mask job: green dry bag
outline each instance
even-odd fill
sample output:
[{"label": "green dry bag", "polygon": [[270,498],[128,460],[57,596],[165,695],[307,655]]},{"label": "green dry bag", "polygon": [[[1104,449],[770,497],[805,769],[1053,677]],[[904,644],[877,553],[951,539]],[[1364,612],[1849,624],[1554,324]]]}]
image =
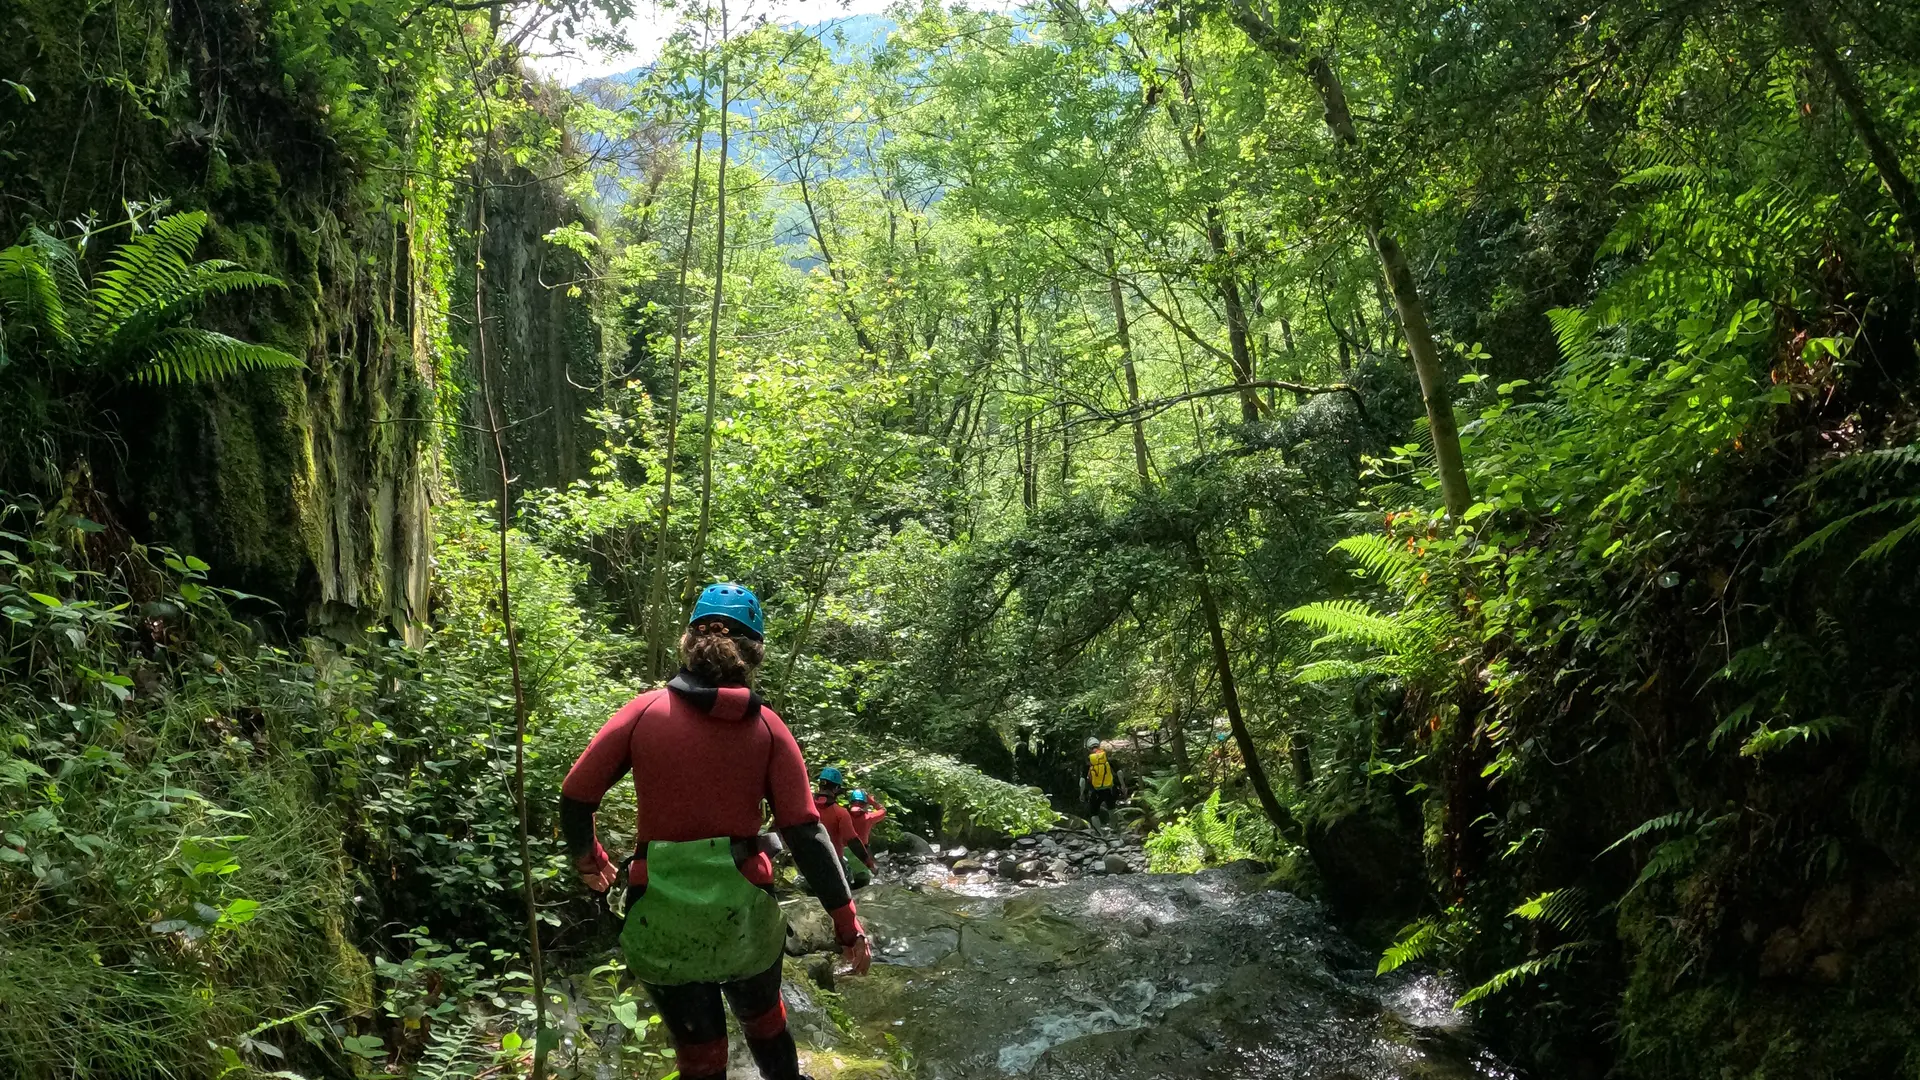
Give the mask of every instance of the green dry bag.
[{"label": "green dry bag", "polygon": [[627,913],[620,940],[631,972],[642,982],[659,985],[736,981],[765,971],[779,960],[787,930],[783,912],[770,894],[746,880],[735,864],[728,837],[684,842],[650,841],[647,850],[647,888]]}]

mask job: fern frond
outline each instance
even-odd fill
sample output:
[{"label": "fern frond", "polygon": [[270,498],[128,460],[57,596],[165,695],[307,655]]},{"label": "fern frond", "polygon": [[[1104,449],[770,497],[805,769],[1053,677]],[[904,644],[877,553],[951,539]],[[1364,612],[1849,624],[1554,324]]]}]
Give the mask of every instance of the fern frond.
[{"label": "fern frond", "polygon": [[150,308],[158,298],[175,292],[193,275],[193,257],[208,218],[202,211],[169,215],[156,221],[152,227],[122,244],[107,261],[108,265],[92,282],[92,313],[108,334],[143,308]]},{"label": "fern frond", "polygon": [[28,244],[0,250],[0,366],[6,362],[5,348],[8,334],[23,330],[45,334],[63,347],[71,343],[66,308],[54,273],[37,250]]},{"label": "fern frond", "polygon": [[1829,715],[1804,723],[1775,728],[1764,728],[1753,735],[1744,743],[1740,751],[1741,756],[1756,757],[1779,750],[1797,741],[1812,743],[1824,741],[1850,725],[1846,718],[1838,715]]},{"label": "fern frond", "polygon": [[1383,953],[1376,970],[1376,974],[1383,975],[1429,955],[1443,942],[1438,924],[1433,918],[1423,918],[1402,928],[1396,936],[1395,942]]},{"label": "fern frond", "polygon": [[303,359],[271,347],[242,341],[216,332],[190,328],[163,331],[157,338],[152,359],[133,374],[136,382],[152,385],[167,385],[208,381],[244,371],[303,368]]},{"label": "fern frond", "polygon": [[489,1065],[492,1055],[483,1040],[483,1025],[478,1019],[464,1018],[460,1021],[435,1024],[420,1060],[411,1072],[415,1080],[472,1080]]},{"label": "fern frond", "polygon": [[37,227],[30,227],[23,238],[22,245],[35,249],[43,263],[53,275],[72,331],[77,338],[82,332],[88,304],[88,292],[79,256],[74,246]]},{"label": "fern frond", "polygon": [[1394,668],[1384,657],[1361,661],[1330,659],[1314,661],[1302,666],[1294,675],[1294,681],[1303,684],[1313,684],[1381,675],[1394,674]]},{"label": "fern frond", "polygon": [[1628,173],[1618,181],[1616,186],[1623,188],[1642,188],[1658,190],[1668,190],[1694,179],[1699,175],[1699,169],[1678,164],[1657,162]]},{"label": "fern frond", "polygon": [[1592,947],[1592,941],[1581,941],[1558,946],[1545,954],[1509,968],[1469,991],[1456,1001],[1455,1008],[1463,1009],[1489,997],[1505,991],[1545,972],[1561,968],[1581,952]]},{"label": "fern frond", "polygon": [[1920,496],[1886,500],[1874,509],[1878,511],[1897,510],[1902,512],[1913,511],[1916,515],[1890,531],[1861,552],[1855,559],[1852,565],[1879,561],[1888,557],[1900,544],[1920,531]]},{"label": "fern frond", "polygon": [[1708,746],[1710,750],[1716,748],[1722,739],[1737,732],[1751,722],[1759,699],[1755,698],[1749,700],[1736,708],[1725,717],[1710,735]]},{"label": "fern frond", "polygon": [[1684,810],[1652,818],[1631,830],[1599,853],[1602,857],[1618,848],[1643,838],[1654,833],[1690,825],[1699,820],[1699,812],[1692,810]]},{"label": "fern frond", "polygon": [[1369,533],[1347,537],[1334,545],[1334,549],[1348,555],[1360,563],[1363,569],[1378,581],[1394,587],[1404,587],[1420,570],[1419,560],[1408,551],[1403,544],[1378,533]]},{"label": "fern frond", "polygon": [[185,276],[170,281],[155,289],[153,295],[123,318],[120,325],[131,328],[140,324],[165,325],[176,315],[208,298],[252,289],[284,287],[284,283],[276,277],[244,270],[234,263],[224,260],[208,260],[192,266]]},{"label": "fern frond", "polygon": [[1782,560],[1783,564],[1789,564],[1806,555],[1818,553],[1836,536],[1865,519],[1890,512],[1911,513],[1916,515],[1883,535],[1856,556],[1849,568],[1864,562],[1875,562],[1885,558],[1920,529],[1920,496],[1903,496],[1886,499],[1869,507],[1845,515],[1825,525],[1792,548]]},{"label": "fern frond", "polygon": [[1908,468],[1920,468],[1920,441],[1902,446],[1876,449],[1847,455],[1823,471],[1817,479],[1821,481],[1834,478],[1870,478],[1903,471]]},{"label": "fern frond", "polygon": [[1322,633],[1321,642],[1343,642],[1390,650],[1406,641],[1412,629],[1398,616],[1380,613],[1363,602],[1352,600],[1331,600],[1311,603],[1293,608],[1283,615],[1286,620],[1309,626]]},{"label": "fern frond", "polygon": [[1690,866],[1697,856],[1700,842],[1698,836],[1691,835],[1661,843],[1654,849],[1633,886],[1628,891],[1629,895],[1647,883]]},{"label": "fern frond", "polygon": [[1547,315],[1566,363],[1573,367],[1587,367],[1597,362],[1600,356],[1597,324],[1585,311],[1569,308],[1557,308],[1548,310]]},{"label": "fern frond", "polygon": [[1510,914],[1528,921],[1545,923],[1567,933],[1575,933],[1585,926],[1588,916],[1586,892],[1578,887],[1568,887],[1542,893],[1516,907]]}]

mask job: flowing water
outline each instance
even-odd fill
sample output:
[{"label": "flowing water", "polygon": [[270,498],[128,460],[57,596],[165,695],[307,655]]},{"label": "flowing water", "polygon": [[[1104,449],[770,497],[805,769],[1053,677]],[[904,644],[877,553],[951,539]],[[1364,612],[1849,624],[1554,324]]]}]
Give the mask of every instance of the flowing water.
[{"label": "flowing water", "polygon": [[1262,887],[1258,871],[1228,868],[1191,875],[1124,874],[1031,888],[977,880],[963,892],[941,885],[939,873],[922,873],[907,884],[882,884],[860,893],[860,907],[877,949],[872,975],[839,980],[840,1003],[859,1038],[844,1041],[801,985],[789,1004],[815,1076],[887,1076],[895,1071],[875,1064],[852,1067],[846,1045],[891,1046],[920,1080],[1235,1078],[1241,1080],[1492,1080],[1516,1076],[1478,1045],[1451,1004],[1455,991],[1430,974],[1373,975],[1374,958],[1328,926],[1315,904]]}]

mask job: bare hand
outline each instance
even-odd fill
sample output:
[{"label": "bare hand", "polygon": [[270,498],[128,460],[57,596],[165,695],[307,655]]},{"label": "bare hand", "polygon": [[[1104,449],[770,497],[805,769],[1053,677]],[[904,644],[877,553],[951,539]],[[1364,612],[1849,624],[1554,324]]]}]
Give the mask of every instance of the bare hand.
[{"label": "bare hand", "polygon": [[872,958],[870,944],[866,937],[862,936],[851,945],[845,946],[842,951],[843,959],[852,967],[852,975],[866,975],[870,970]]},{"label": "bare hand", "polygon": [[603,859],[596,866],[578,870],[580,881],[591,891],[597,893],[605,893],[611,888],[617,876],[617,868],[609,861]]}]

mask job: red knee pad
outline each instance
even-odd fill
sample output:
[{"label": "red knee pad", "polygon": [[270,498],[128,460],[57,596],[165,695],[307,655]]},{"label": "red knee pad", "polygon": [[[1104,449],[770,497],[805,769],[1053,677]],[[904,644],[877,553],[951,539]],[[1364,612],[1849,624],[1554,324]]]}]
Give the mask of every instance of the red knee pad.
[{"label": "red knee pad", "polygon": [[726,1071],[728,1056],[728,1044],[725,1038],[675,1047],[676,1062],[680,1073],[689,1080],[694,1078],[723,1076]]},{"label": "red knee pad", "polygon": [[783,1000],[777,1000],[771,1008],[758,1017],[741,1020],[741,1027],[748,1040],[761,1041],[777,1037],[787,1030],[787,1015]]}]

